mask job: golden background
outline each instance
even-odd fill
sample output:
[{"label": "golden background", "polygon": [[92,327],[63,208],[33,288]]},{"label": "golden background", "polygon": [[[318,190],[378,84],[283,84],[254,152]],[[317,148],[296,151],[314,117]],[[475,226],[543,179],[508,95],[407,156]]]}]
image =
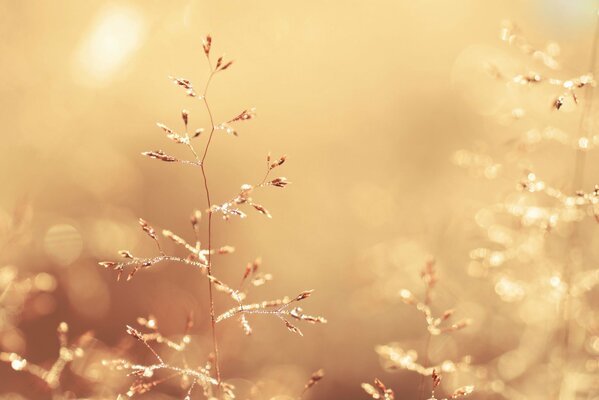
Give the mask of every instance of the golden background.
[{"label": "golden background", "polygon": [[[215,275],[226,281],[239,281],[246,263],[261,255],[265,271],[274,273],[274,282],[253,292],[255,301],[316,289],[304,309],[329,319],[325,326],[302,326],[304,338],[289,333],[279,321],[253,317],[254,335],[246,338],[234,320],[218,326],[224,376],[235,378],[241,389],[247,380],[271,379],[297,393],[312,372],[323,367],[327,376],[309,395],[314,399],[368,398],[359,385],[379,376],[402,399],[415,398],[419,377],[411,372],[384,373],[373,346],[395,340],[420,351],[425,326],[420,313],[386,296],[406,287],[418,294],[423,288],[418,276],[427,255],[436,256],[439,277],[435,302],[475,321],[469,328],[433,343],[431,358],[458,358],[468,353],[483,366],[517,346],[525,326],[513,304],[498,301],[493,282],[468,275],[469,252],[484,240],[473,218],[480,207],[502,200],[521,177],[488,182],[451,163],[457,149],[479,149],[501,155],[509,142],[533,123],[508,121],[512,103],[531,108],[533,116],[563,128],[577,127],[578,112],[573,108],[557,114],[550,109],[551,90],[529,94],[505,90],[482,67],[486,59],[506,68],[527,64],[523,55],[498,39],[502,20],[508,19],[519,25],[530,41],[542,47],[552,39],[561,46],[562,77],[586,73],[595,20],[594,1],[306,1],[46,1],[0,1],[0,121],[0,220],[8,220],[16,203],[29,200],[33,214],[30,238],[23,247],[8,246],[0,256],[1,265],[13,265],[23,274],[47,272],[56,278],[56,291],[19,313],[17,328],[0,336],[0,350],[17,351],[40,364],[53,359],[57,350],[54,327],[64,319],[75,335],[92,328],[100,343],[95,348],[114,348],[125,339],[125,326],[140,316],[155,314],[165,334],[181,334],[189,310],[194,310],[197,357],[201,361],[211,349],[205,278],[186,267],[165,264],[141,272],[130,282],[116,282],[115,275],[97,266],[98,261],[115,259],[117,250],[128,249],[137,254],[155,254],[153,245],[138,228],[137,217],[190,238],[189,215],[194,208],[206,209],[199,172],[191,167],[161,163],[141,156],[141,151],[161,149],[177,155],[183,154],[154,124],[159,121],[180,130],[180,109],[189,109],[191,127],[207,127],[205,111],[168,80],[169,75],[188,78],[201,88],[209,71],[200,45],[203,35],[212,34],[214,54],[236,60],[231,68],[216,76],[210,90],[210,101],[217,120],[229,119],[248,107],[256,107],[257,118],[238,125],[239,138],[217,132],[207,163],[212,195],[218,202],[236,194],[240,185],[261,179],[266,154],[287,155],[288,161],[277,171],[293,183],[286,188],[267,190],[255,197],[274,215],[272,220],[251,212],[246,220],[214,221],[214,244],[236,246],[235,254],[215,260]],[[538,162],[546,178],[565,188],[574,170],[574,152],[549,145]],[[35,399],[48,395],[30,378],[0,364],[0,393],[18,392]],[[110,372],[102,383],[123,389],[127,380]],[[585,188],[590,189],[598,176],[589,157]],[[149,394],[146,398],[182,398],[170,390]],[[143,357],[141,346],[131,343],[127,355]],[[536,376],[523,388],[542,387],[545,378]],[[217,308],[222,312],[228,305],[226,297],[217,295]],[[455,380],[447,376],[451,388],[468,382],[469,377]],[[83,396],[108,391],[85,388]],[[495,398],[480,392],[472,398]],[[592,248],[590,258],[596,261],[599,253]]]}]

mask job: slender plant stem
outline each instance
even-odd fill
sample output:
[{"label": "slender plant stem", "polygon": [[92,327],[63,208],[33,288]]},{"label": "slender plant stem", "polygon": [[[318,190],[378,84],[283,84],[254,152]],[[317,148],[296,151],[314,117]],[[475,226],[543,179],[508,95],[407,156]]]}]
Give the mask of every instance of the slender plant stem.
[{"label": "slender plant stem", "polygon": [[[215,73],[209,59],[208,60],[210,67],[210,74],[207,80],[202,96],[205,107],[209,116],[210,124],[210,131],[207,143],[202,156],[200,165],[203,178],[206,199],[209,209],[211,206],[210,192],[206,172],[206,167],[205,162],[210,146],[215,129],[214,120],[211,109],[206,97],[211,80]],[[216,376],[219,386],[221,381],[219,358],[219,351],[216,330],[216,319],[214,302],[212,281],[208,280],[209,291],[210,313],[214,355],[214,363]],[[212,212],[208,211],[208,253],[207,257],[208,263],[207,270],[209,275],[212,275],[212,259],[211,255],[212,249]]]},{"label": "slender plant stem", "polygon": [[[427,337],[425,343],[423,354],[423,359],[422,363],[423,367],[428,368],[429,360],[429,352],[431,339],[432,335],[431,334],[427,332]],[[421,375],[419,383],[418,395],[418,399],[424,399],[425,377],[424,375]]]},{"label": "slender plant stem", "polygon": [[[566,291],[562,299],[561,309],[562,307],[563,329],[562,352],[563,358],[562,377],[559,390],[561,392],[564,382],[564,371],[566,366],[569,362],[570,354],[571,323],[570,318],[570,306],[571,300],[570,289],[573,274],[572,265],[575,261],[572,258],[565,263],[563,271],[563,278]],[[584,94],[585,98],[585,104],[582,111],[579,123],[578,132],[578,138],[587,138],[590,116],[593,109],[594,91],[594,84],[586,85]],[[584,183],[584,177],[586,162],[586,156],[587,149],[579,145],[575,150],[574,173],[572,179],[572,191],[582,190]],[[597,14],[589,64],[589,71],[595,80],[594,72],[597,64],[597,49],[599,42],[599,8]],[[576,251],[579,247],[578,227],[575,226],[572,236],[572,249]]]},{"label": "slender plant stem", "polygon": [[[427,336],[424,347],[423,356],[423,361],[422,363],[423,367],[427,368],[429,363],[429,357],[430,345],[432,336],[427,328]],[[424,389],[425,385],[424,384],[425,376],[421,375],[419,384],[418,395],[418,399],[424,399]],[[425,305],[429,306],[431,298],[431,287],[427,284],[426,288],[425,297]]]},{"label": "slender plant stem", "polygon": [[[589,118],[593,108],[594,94],[594,85],[590,84],[585,87],[585,105],[583,108],[578,129],[579,137],[585,137],[588,130]],[[587,149],[578,147],[576,151],[575,162],[575,167],[573,180],[574,190],[579,190],[583,184],[584,178],[584,173]],[[589,64],[589,72],[594,76],[594,72],[596,68],[597,60],[597,49],[599,42],[599,9],[597,12],[597,20],[595,24],[595,30],[593,39]]]}]

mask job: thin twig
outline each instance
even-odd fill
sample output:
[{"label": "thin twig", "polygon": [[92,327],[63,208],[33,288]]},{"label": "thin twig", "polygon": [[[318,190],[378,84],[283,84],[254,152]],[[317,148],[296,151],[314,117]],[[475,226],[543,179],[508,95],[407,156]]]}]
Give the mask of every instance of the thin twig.
[{"label": "thin twig", "polygon": [[[562,300],[561,308],[564,325],[562,345],[562,350],[564,367],[568,364],[570,356],[570,343],[571,329],[570,306],[571,300],[570,287],[572,283],[572,261],[570,258],[565,264],[563,270],[563,278],[566,290]],[[578,134],[579,138],[586,137],[588,131],[589,119],[593,109],[594,91],[594,85],[588,85],[585,89],[584,97],[586,101],[581,114],[578,130]],[[575,166],[572,181],[573,191],[579,190],[583,187],[587,148],[577,147],[575,155]],[[599,44],[599,7],[596,14],[595,30],[592,45],[588,72],[594,75],[597,63],[597,48]],[[578,234],[578,225],[576,225],[572,234],[572,240],[573,248],[577,248]],[[561,392],[564,384],[564,376],[562,375],[559,391]],[[561,368],[562,374],[564,374],[565,368]]]},{"label": "thin twig", "polygon": [[[215,129],[214,120],[211,109],[207,100],[207,94],[210,83],[215,72],[210,61],[209,54],[207,58],[210,69],[210,74],[208,78],[202,95],[202,99],[210,119],[210,131],[207,143],[202,156],[200,165],[203,178],[205,193],[209,209],[211,206],[210,193],[205,166],[205,162]],[[212,281],[208,280],[210,309],[211,325],[214,353],[214,363],[217,380],[220,386],[221,379],[219,361],[219,352],[216,331],[216,319],[212,285]],[[208,213],[208,253],[207,257],[208,263],[208,274],[212,275],[212,259],[211,255],[212,247],[212,213]]]}]

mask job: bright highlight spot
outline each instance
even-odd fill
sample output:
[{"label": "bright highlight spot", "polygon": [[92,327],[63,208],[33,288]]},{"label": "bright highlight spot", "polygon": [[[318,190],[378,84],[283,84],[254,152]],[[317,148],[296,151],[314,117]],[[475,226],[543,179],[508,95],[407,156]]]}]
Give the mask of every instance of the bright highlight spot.
[{"label": "bright highlight spot", "polygon": [[[46,233],[43,240],[43,245],[47,255],[55,262],[63,266],[67,266],[76,260],[82,252],[83,244],[83,240],[78,229],[71,225],[67,224],[58,224],[49,228]],[[52,286],[51,282],[41,282],[42,286]],[[42,281],[46,279],[42,277]]]},{"label": "bright highlight spot", "polygon": [[74,74],[85,84],[94,86],[105,84],[131,56],[134,51],[138,49],[145,34],[144,22],[139,11],[131,7],[112,5],[101,11],[88,32],[82,39],[74,61]]}]

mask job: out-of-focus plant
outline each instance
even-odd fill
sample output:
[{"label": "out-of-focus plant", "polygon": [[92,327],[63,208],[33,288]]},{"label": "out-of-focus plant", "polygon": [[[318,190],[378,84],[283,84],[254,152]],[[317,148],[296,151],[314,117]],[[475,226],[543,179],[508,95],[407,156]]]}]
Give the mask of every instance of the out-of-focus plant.
[{"label": "out-of-focus plant", "polygon": [[42,381],[51,394],[53,399],[61,399],[70,398],[72,394],[63,385],[61,379],[63,372],[67,366],[77,358],[83,357],[86,347],[89,346],[94,337],[89,333],[85,333],[72,343],[69,342],[68,335],[69,327],[66,322],[61,322],[57,328],[57,334],[60,346],[55,360],[49,368],[33,363],[17,353],[0,352],[0,361],[4,362],[9,364],[13,370],[27,373],[37,378]]},{"label": "out-of-focus plant", "polygon": [[[496,293],[502,301],[513,304],[513,330],[520,332],[518,345],[488,363],[489,374],[497,377],[495,391],[510,399],[541,398],[571,399],[592,398],[598,394],[599,316],[596,309],[599,269],[591,252],[592,240],[597,228],[599,205],[599,186],[586,186],[584,178],[590,156],[599,143],[593,105],[599,24],[592,44],[589,69],[575,76],[563,76],[558,59],[559,45],[552,43],[542,50],[533,46],[512,23],[505,23],[501,31],[501,40],[524,54],[523,70],[514,74],[491,64],[487,66],[491,76],[509,87],[550,93],[545,112],[538,112],[539,97],[534,98],[530,113],[520,104],[513,104],[512,116],[515,123],[528,126],[507,142],[497,154],[460,150],[454,154],[454,162],[488,179],[511,181],[513,190],[496,203],[480,210],[475,217],[476,223],[484,230],[485,242],[470,252],[470,275],[491,279]],[[568,175],[560,182],[551,171],[557,168]],[[555,127],[559,123],[565,123],[566,129]],[[537,384],[540,380],[547,381],[541,387]],[[553,147],[561,147],[552,153]]]},{"label": "out-of-focus plant", "polygon": [[[424,335],[424,345],[421,360],[418,359],[418,353],[415,349],[404,350],[399,342],[376,346],[376,350],[386,370],[407,370],[415,372],[420,375],[419,390],[419,398],[424,400],[425,384],[425,377],[433,376],[432,398],[434,399],[434,389],[439,385],[441,381],[437,371],[442,371],[446,373],[452,373],[461,370],[468,370],[470,363],[470,357],[466,356],[457,361],[446,360],[434,365],[430,365],[429,354],[432,337],[453,333],[467,327],[472,322],[468,319],[461,319],[455,322],[450,322],[454,313],[454,309],[446,309],[438,316],[434,315],[432,307],[433,292],[438,280],[438,276],[435,267],[435,260],[430,258],[425,264],[420,275],[425,287],[423,298],[419,299],[408,289],[404,288],[399,290],[399,297],[404,303],[415,307],[419,312],[423,314],[427,329]],[[375,399],[394,400],[394,392],[386,387],[380,380],[376,379],[374,386],[366,383],[362,384],[362,388]],[[455,398],[469,394],[473,391],[473,386],[469,385],[456,389],[452,398]]]}]

